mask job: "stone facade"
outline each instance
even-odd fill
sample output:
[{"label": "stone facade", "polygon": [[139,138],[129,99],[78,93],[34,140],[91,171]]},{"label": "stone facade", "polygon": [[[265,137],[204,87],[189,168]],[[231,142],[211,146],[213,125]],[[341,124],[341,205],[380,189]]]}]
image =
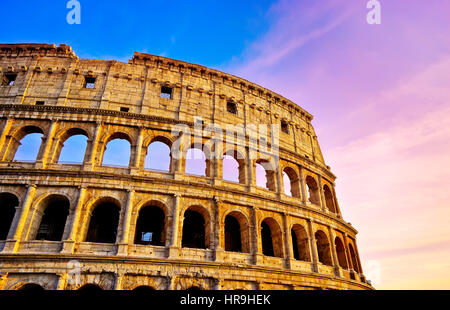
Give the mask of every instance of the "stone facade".
[{"label": "stone facade", "polygon": [[[342,217],[335,193],[335,177],[325,163],[311,121],[313,116],[290,101],[271,91],[238,77],[205,67],[162,57],[138,53],[127,63],[102,60],[79,59],[69,46],[41,44],[0,44],[0,129],[0,207],[4,236],[0,244],[0,289],[13,290],[33,284],[46,289],[71,290],[90,284],[103,289],[133,289],[139,287],[161,289],[373,289],[363,275],[356,243],[356,230]],[[166,143],[172,151],[179,150],[185,155],[188,148],[201,146],[206,155],[206,176],[185,175],[186,159],[172,156],[169,171],[163,172],[145,169],[144,163],[149,145],[156,141]],[[206,128],[210,123],[225,128],[228,123],[251,128],[251,124],[281,125],[277,157],[261,150],[249,130],[237,136],[231,148],[217,141],[217,131]],[[142,244],[137,241],[141,211],[149,205],[162,211],[160,244]],[[107,143],[117,138],[126,139],[130,145],[130,159],[128,167],[104,166],[102,162]],[[77,164],[58,162],[64,142],[75,134],[88,137],[83,163]],[[35,162],[13,160],[22,138],[31,133],[42,133],[42,142]],[[93,219],[100,206],[118,208],[113,242],[100,241],[101,219]],[[184,247],[185,223],[189,213],[200,215],[203,221],[202,247]],[[67,210],[58,240],[51,240],[42,223],[48,219],[50,205]],[[239,182],[224,181],[221,156],[211,156],[218,152],[235,156],[239,165]],[[238,251],[228,249],[227,223],[231,216],[237,223]],[[257,163],[266,163],[267,189],[256,186],[255,167]],[[284,193],[283,172],[289,176],[291,193]],[[180,136],[173,130],[181,125],[192,130]],[[269,147],[274,146],[275,133],[268,131],[267,138]],[[195,135],[199,117],[203,120],[201,136]]]}]

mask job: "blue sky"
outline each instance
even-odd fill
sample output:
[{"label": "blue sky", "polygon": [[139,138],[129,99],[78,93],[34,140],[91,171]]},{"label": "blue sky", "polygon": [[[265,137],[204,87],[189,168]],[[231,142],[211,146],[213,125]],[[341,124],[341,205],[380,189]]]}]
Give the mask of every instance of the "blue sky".
[{"label": "blue sky", "polygon": [[42,0],[38,1],[24,0],[1,1],[2,12],[9,12],[3,15],[3,23],[8,25],[8,32],[4,26],[0,30],[0,40],[5,43],[27,42],[44,43],[64,43],[72,46],[78,56],[82,58],[90,58],[113,59],[125,61],[132,57],[134,51],[145,52],[169,57],[213,67],[217,67],[230,61],[231,57],[240,55],[247,45],[262,35],[269,28],[270,18],[266,13],[273,1],[264,0],[252,1],[165,1],[161,0],[111,1],[99,0],[93,1],[81,0],[81,25],[69,25],[66,21],[66,16],[69,11],[66,7],[67,0]]}]

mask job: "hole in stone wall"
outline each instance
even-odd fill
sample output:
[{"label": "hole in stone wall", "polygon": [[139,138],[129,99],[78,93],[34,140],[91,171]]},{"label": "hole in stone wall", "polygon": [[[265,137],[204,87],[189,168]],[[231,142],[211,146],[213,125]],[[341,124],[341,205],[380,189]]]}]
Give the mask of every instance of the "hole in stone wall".
[{"label": "hole in stone wall", "polygon": [[161,92],[160,96],[163,98],[170,99],[172,99],[172,89],[171,87],[163,86],[161,88]]},{"label": "hole in stone wall", "polygon": [[102,203],[95,207],[90,220],[89,227],[86,239],[87,242],[110,243],[115,243],[116,241],[117,229],[119,217],[119,208],[115,203],[105,202],[107,203]]},{"label": "hole in stone wall", "polygon": [[94,77],[85,77],[85,82],[84,87],[88,89],[92,89],[95,88],[96,78]]},{"label": "hole in stone wall", "polygon": [[69,201],[65,199],[52,200],[45,209],[35,240],[40,240],[59,241],[63,239],[62,238],[66,222],[67,217],[69,212]]},{"label": "hole in stone wall", "polygon": [[239,223],[237,219],[231,215],[227,215],[225,221],[225,250],[227,251],[238,252],[242,252],[241,232],[241,228]]},{"label": "hole in stone wall", "polygon": [[184,217],[183,226],[182,247],[195,248],[200,248],[205,249],[205,241],[206,237],[205,232],[205,221],[202,215],[196,211],[190,210],[186,210]]},{"label": "hole in stone wall", "polygon": [[163,237],[165,217],[164,213],[159,207],[155,206],[145,206],[140,210],[136,226],[135,241],[136,244],[143,244],[162,246],[164,243]]},{"label": "hole in stone wall", "polygon": [[8,193],[1,193],[0,196],[0,240],[6,240],[10,228],[15,214],[16,208],[19,204],[19,200],[15,195]]},{"label": "hole in stone wall", "polygon": [[5,73],[2,80],[2,85],[5,86],[13,86],[15,83],[16,77],[17,79],[17,74],[15,73]]}]

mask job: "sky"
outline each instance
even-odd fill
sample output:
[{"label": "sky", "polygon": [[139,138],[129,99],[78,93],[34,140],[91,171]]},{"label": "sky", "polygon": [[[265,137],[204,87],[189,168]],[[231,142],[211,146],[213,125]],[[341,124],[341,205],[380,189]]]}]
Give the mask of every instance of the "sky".
[{"label": "sky", "polygon": [[239,76],[275,91],[293,101],[314,115],[313,123],[326,161],[337,176],[336,189],[343,217],[358,229],[358,247],[365,273],[378,289],[450,289],[450,133],[450,2],[445,0],[381,0],[381,24],[368,24],[366,18],[369,11],[366,0],[195,1],[81,1],[81,25],[68,25],[66,1],[15,1],[1,2],[2,12],[11,12],[3,16],[5,27],[0,27],[0,42],[10,43],[25,42],[69,44],[80,58],[112,59],[127,62],[136,50],[200,64]]}]

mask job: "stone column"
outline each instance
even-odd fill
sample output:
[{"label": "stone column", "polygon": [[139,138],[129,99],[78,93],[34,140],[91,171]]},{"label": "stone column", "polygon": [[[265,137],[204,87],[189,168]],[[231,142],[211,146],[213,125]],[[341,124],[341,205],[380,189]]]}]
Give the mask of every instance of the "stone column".
[{"label": "stone column", "polygon": [[215,256],[215,261],[219,261],[223,260],[224,249],[221,245],[220,241],[222,236],[222,229],[220,225],[220,217],[221,211],[220,213],[222,203],[219,197],[215,196],[214,199],[214,218],[213,233],[214,231],[213,240],[214,238],[213,243],[215,253],[214,258]]},{"label": "stone column", "polygon": [[66,240],[64,240],[62,252],[64,253],[73,254],[75,250],[75,246],[77,241],[79,241],[78,234],[79,223],[81,217],[84,200],[86,193],[86,188],[80,186],[76,206],[72,209],[71,216],[68,227],[67,226],[63,235],[66,236]]},{"label": "stone column", "polygon": [[67,273],[62,273],[64,274],[60,274],[58,281],[57,279],[56,288],[54,289],[59,290],[65,290],[65,289],[67,282]]},{"label": "stone column", "polygon": [[332,192],[335,206],[336,212],[337,217],[341,217],[341,213],[339,205],[337,199],[334,183],[332,187]]},{"label": "stone column", "polygon": [[35,168],[38,169],[45,169],[48,163],[49,159],[49,153],[52,147],[56,130],[56,128],[58,124],[58,120],[56,120],[51,123],[50,127],[46,136],[42,138],[42,145],[35,164]]},{"label": "stone column", "polygon": [[114,283],[113,290],[122,290],[122,285],[124,275],[120,273],[116,273],[116,275]]},{"label": "stone column", "polygon": [[299,177],[301,192],[301,200],[303,205],[306,205],[307,201],[307,192],[306,185],[304,177],[303,170],[304,168],[301,166],[299,166]]},{"label": "stone column", "polygon": [[126,205],[121,215],[123,221],[118,221],[122,225],[119,233],[118,248],[118,255],[125,256],[128,254],[129,237],[130,229],[130,224],[132,215],[133,205],[133,201],[135,190],[128,190],[128,195]]},{"label": "stone column", "polygon": [[92,171],[96,164],[97,149],[98,149],[101,132],[103,124],[101,122],[97,122],[93,138],[88,141],[88,146],[87,144],[86,152],[83,165],[83,170],[88,171]]},{"label": "stone column", "polygon": [[319,197],[320,201],[320,205],[323,212],[327,212],[326,200],[324,194],[323,188],[323,184],[321,175],[318,175]]},{"label": "stone column", "polygon": [[309,234],[309,243],[310,249],[312,256],[312,271],[314,272],[318,272],[318,254],[317,250],[316,241],[313,228],[312,221],[311,219],[307,219]]},{"label": "stone column", "polygon": [[7,137],[9,136],[10,130],[14,121],[12,118],[8,118],[5,123],[2,129],[0,137],[0,160],[4,160],[4,154],[8,152],[6,152],[8,144],[9,144],[10,138],[8,139]]},{"label": "stone column", "polygon": [[337,256],[335,241],[336,237],[333,229],[329,226],[328,227],[329,235],[331,240],[330,241],[330,245],[332,253],[333,264],[335,272],[335,275],[339,277],[340,275],[340,269],[339,262]]},{"label": "stone column", "polygon": [[141,161],[142,161],[142,149],[143,141],[144,129],[143,127],[139,127],[139,132],[137,141],[133,151],[132,162],[131,166],[130,171],[132,174],[136,174],[143,169]]},{"label": "stone column", "polygon": [[177,193],[173,196],[172,221],[171,233],[169,243],[166,242],[166,246],[169,246],[169,252],[168,254],[169,258],[178,258],[180,250],[181,244],[181,240],[179,240],[179,228],[180,214],[179,216],[180,208],[180,199],[181,195]]},{"label": "stone column", "polygon": [[285,266],[287,269],[291,269],[291,260],[293,256],[292,242],[291,241],[289,227],[286,212],[283,212],[283,216],[282,220],[283,220],[284,240],[285,254],[286,252],[285,261]]},{"label": "stone column", "polygon": [[15,253],[18,251],[20,243],[22,239],[22,235],[25,228],[25,224],[28,217],[31,205],[37,188],[35,184],[32,184],[28,186],[21,208],[17,209],[8,235],[8,239],[3,250],[3,253]]},{"label": "stone column", "polygon": [[253,163],[253,160],[256,156],[254,154],[255,151],[250,148],[251,147],[246,147],[246,159],[247,179],[247,191],[250,192],[254,192],[254,188],[256,185],[255,175]]},{"label": "stone column", "polygon": [[258,226],[257,221],[256,214],[259,210],[259,208],[255,207],[254,206],[251,210],[251,242],[252,246],[251,248],[251,252],[253,256],[253,264],[257,264],[261,263],[263,255],[262,252],[262,247],[259,236],[258,230],[260,230],[260,226]]}]

